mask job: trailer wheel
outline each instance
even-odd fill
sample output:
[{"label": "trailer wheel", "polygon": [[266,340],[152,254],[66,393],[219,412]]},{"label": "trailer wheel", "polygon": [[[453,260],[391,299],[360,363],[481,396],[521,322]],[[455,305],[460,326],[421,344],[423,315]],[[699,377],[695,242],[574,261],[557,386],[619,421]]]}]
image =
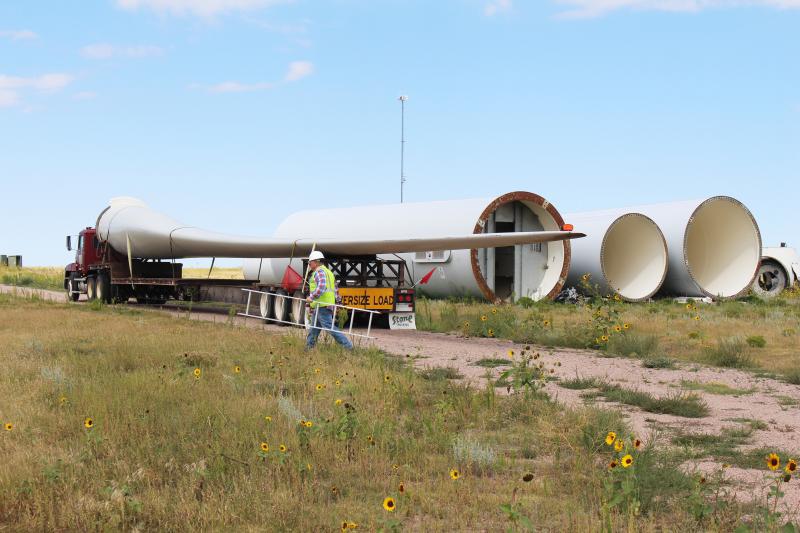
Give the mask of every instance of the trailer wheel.
[{"label": "trailer wheel", "polygon": [[95,290],[97,299],[104,303],[111,303],[111,293],[110,280],[108,274],[104,272],[99,272],[95,281]]},{"label": "trailer wheel", "polygon": [[280,289],[276,291],[274,298],[274,309],[275,319],[282,322],[278,323],[283,323],[288,322],[290,316],[291,306],[291,300],[284,297],[289,294],[284,290]]},{"label": "trailer wheel", "polygon": [[262,318],[266,320],[268,319],[275,318],[275,301],[276,299],[274,293],[262,293],[260,300],[260,314]]},{"label": "trailer wheel", "polygon": [[70,273],[68,278],[66,282],[66,290],[68,302],[69,301],[77,302],[79,300],[80,294],[78,291],[77,283],[74,278],[76,277],[74,273]]},{"label": "trailer wheel", "polygon": [[292,314],[292,321],[302,325],[306,325],[305,301],[302,298],[304,297],[300,291],[296,291],[293,295],[293,297],[298,299],[291,300],[292,304],[291,306]]},{"label": "trailer wheel", "polygon": [[97,290],[96,279],[93,275],[86,278],[87,288],[87,296],[90,301],[97,300]]},{"label": "trailer wheel", "polygon": [[771,298],[777,296],[788,286],[787,275],[783,268],[777,263],[773,261],[763,261],[759,269],[755,280],[753,283],[753,289],[756,294],[765,298]]}]

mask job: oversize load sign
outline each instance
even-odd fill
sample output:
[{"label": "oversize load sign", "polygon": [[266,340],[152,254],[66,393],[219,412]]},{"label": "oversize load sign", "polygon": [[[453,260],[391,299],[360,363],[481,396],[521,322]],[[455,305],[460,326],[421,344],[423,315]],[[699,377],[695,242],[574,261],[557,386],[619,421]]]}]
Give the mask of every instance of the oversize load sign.
[{"label": "oversize load sign", "polygon": [[370,309],[374,310],[379,309],[392,310],[394,305],[394,289],[390,288],[339,288],[339,294],[342,301],[342,305],[359,308]]}]

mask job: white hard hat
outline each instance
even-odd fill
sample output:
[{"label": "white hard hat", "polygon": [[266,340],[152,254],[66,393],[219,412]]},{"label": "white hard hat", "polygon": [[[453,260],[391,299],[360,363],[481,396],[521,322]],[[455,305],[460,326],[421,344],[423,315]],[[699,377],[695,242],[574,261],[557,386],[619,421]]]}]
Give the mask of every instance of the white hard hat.
[{"label": "white hard hat", "polygon": [[309,261],[314,261],[323,260],[324,258],[324,254],[323,256],[322,252],[316,250],[311,252],[308,258]]}]

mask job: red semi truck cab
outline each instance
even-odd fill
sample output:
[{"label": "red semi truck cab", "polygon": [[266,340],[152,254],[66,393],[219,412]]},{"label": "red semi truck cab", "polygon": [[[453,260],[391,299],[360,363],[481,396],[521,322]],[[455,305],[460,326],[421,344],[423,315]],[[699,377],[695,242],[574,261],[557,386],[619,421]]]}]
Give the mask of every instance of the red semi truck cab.
[{"label": "red semi truck cab", "polygon": [[[86,281],[87,277],[90,273],[90,266],[100,262],[98,241],[97,241],[95,228],[88,227],[78,233],[75,251],[75,261],[68,264],[65,268],[64,281],[64,289],[68,292],[68,297],[74,301],[78,300],[80,293],[86,293]],[[72,236],[67,236],[66,244],[68,250],[72,251]]]}]

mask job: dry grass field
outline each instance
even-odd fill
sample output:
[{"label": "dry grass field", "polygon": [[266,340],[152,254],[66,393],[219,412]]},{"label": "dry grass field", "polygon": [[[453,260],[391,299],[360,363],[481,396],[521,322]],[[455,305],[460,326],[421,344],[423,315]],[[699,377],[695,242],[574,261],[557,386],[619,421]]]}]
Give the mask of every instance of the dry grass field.
[{"label": "dry grass field", "polygon": [[16,530],[335,530],[349,525],[362,530],[554,530],[587,531],[732,530],[744,520],[760,531],[778,524],[767,506],[737,504],[724,497],[726,486],[720,479],[684,473],[666,443],[656,439],[636,447],[636,439],[615,411],[589,407],[566,408],[549,400],[539,387],[548,373],[536,365],[533,351],[516,359],[509,376],[512,394],[496,397],[492,388],[476,391],[448,379],[446,373],[418,373],[405,360],[370,349],[345,354],[332,345],[304,354],[299,336],[188,320],[124,306],[67,305],[0,295],[0,419],[7,429],[0,432],[0,527]]},{"label": "dry grass field", "polygon": [[466,336],[502,338],[548,346],[597,349],[609,356],[637,357],[654,366],[669,364],[670,360],[687,361],[723,367],[750,369],[757,372],[774,374],[794,384],[800,384],[800,288],[796,288],[773,300],[764,301],[754,297],[709,304],[698,302],[678,303],[668,299],[647,303],[634,304],[617,301],[612,297],[595,297],[577,305],[538,302],[523,306],[494,306],[483,303],[434,300],[421,300],[417,307],[417,325],[421,330],[455,332]]}]

